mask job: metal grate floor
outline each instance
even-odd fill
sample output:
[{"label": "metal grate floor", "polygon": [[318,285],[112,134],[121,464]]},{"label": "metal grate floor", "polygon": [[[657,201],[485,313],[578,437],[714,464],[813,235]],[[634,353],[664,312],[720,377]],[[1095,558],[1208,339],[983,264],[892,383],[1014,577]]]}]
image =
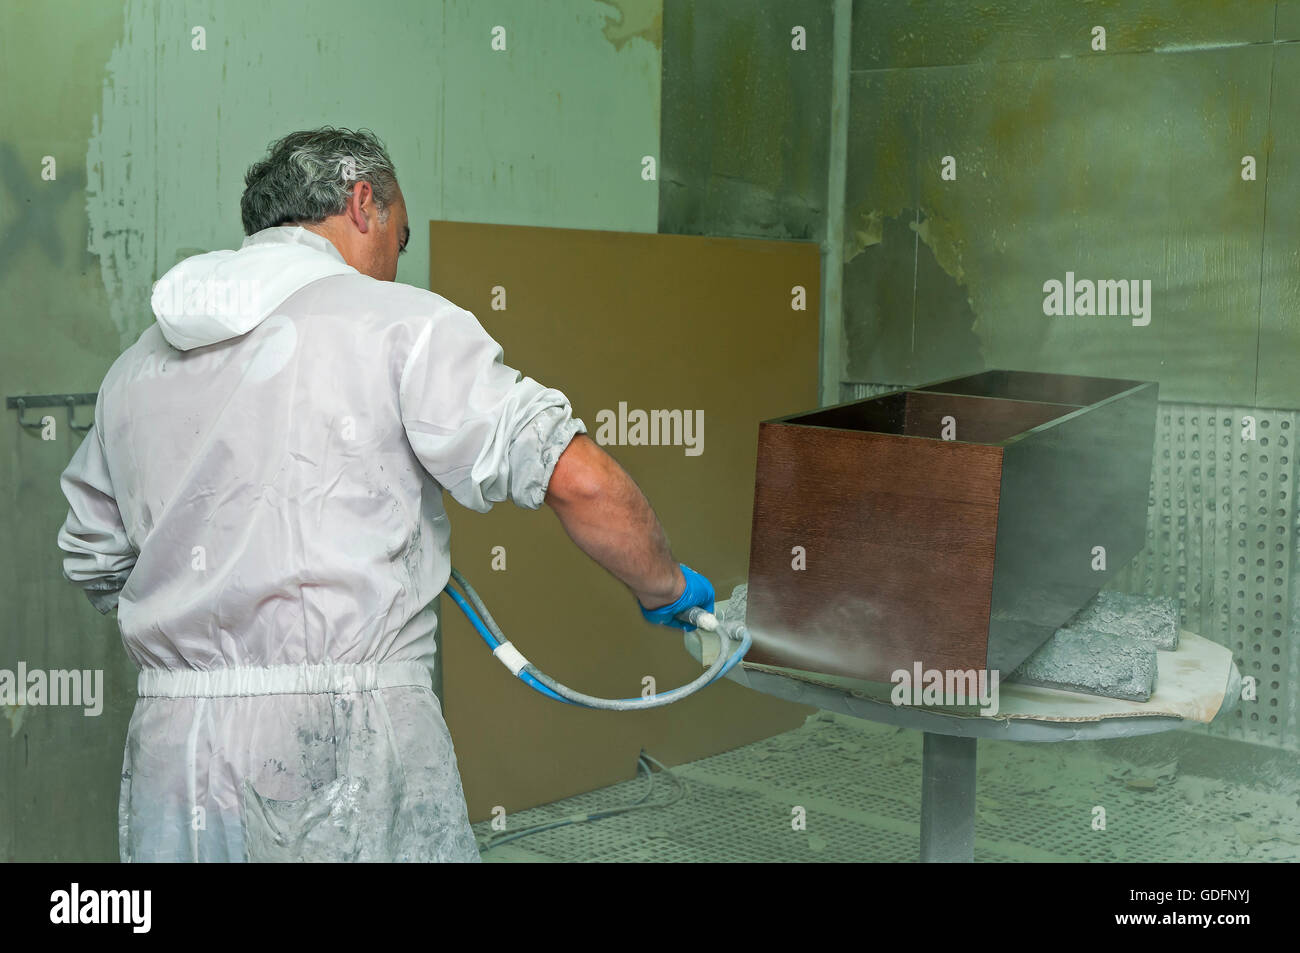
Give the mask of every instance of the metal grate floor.
[{"label": "metal grate floor", "polygon": [[[672,805],[539,832],[486,851],[485,862],[903,862],[916,860],[919,840],[921,734],[821,711],[796,730],[672,769],[687,784],[686,796]],[[1284,861],[1300,859],[1300,778],[1290,771],[1267,779],[1218,760],[1222,770],[1214,779],[1181,771],[1177,760],[1122,761],[1107,742],[1034,744],[979,741],[975,861]],[[510,816],[509,830],[635,801],[647,787],[645,776]],[[666,800],[675,787],[659,776],[651,801]],[[792,830],[793,807],[806,809],[807,830]],[[1182,746],[1210,741],[1192,733],[1177,732]],[[1106,829],[1093,830],[1097,807],[1104,808]],[[474,826],[481,843],[490,835],[490,821]],[[1245,753],[1251,744],[1231,741]]]}]

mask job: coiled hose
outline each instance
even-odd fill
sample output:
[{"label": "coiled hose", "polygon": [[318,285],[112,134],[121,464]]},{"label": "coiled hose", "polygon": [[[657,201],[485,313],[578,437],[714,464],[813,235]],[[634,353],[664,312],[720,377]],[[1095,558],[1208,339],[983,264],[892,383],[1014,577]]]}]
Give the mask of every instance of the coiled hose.
[{"label": "coiled hose", "polygon": [[[686,685],[642,698],[605,699],[578,692],[550,678],[529,662],[508,640],[469,581],[452,566],[451,573],[452,581],[464,590],[464,596],[448,583],[445,589],[498,659],[517,677],[536,691],[558,701],[591,709],[625,711],[649,709],[671,704],[691,695],[724,676],[737,664],[752,645],[750,634],[743,625],[721,622],[712,614],[697,606],[677,616],[689,625],[715,633],[724,639],[717,658],[703,674]],[[729,654],[725,651],[726,639],[740,644]]]}]

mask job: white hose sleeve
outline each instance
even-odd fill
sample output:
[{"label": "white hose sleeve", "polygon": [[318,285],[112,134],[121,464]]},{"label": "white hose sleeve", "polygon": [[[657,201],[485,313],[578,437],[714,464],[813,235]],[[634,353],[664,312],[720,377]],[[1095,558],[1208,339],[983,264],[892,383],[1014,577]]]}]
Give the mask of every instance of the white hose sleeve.
[{"label": "white hose sleeve", "polygon": [[510,671],[513,675],[518,676],[520,672],[529,662],[510,642],[506,641],[497,646],[493,651],[493,655],[499,659]]}]

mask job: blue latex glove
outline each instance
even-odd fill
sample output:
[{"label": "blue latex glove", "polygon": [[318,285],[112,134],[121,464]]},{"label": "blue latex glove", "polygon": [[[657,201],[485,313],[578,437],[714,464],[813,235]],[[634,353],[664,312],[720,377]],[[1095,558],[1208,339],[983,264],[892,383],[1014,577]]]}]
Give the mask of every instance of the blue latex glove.
[{"label": "blue latex glove", "polygon": [[678,628],[687,631],[694,631],[696,627],[676,619],[677,614],[697,606],[703,607],[710,613],[714,612],[715,596],[714,587],[707,578],[691,569],[684,564],[679,564],[684,574],[686,585],[684,592],[678,600],[666,606],[650,610],[641,607],[642,616],[649,622]]}]

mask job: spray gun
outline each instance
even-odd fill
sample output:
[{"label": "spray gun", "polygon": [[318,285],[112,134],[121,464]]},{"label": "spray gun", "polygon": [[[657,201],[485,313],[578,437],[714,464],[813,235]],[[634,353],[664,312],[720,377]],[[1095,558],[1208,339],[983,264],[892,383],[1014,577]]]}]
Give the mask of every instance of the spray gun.
[{"label": "spray gun", "polygon": [[[722,643],[717,658],[701,676],[686,685],[645,698],[603,699],[575,691],[547,676],[528,661],[505,636],[468,580],[454,566],[451,570],[452,581],[465,591],[463,595],[448,584],[445,591],[456,603],[496,657],[519,679],[540,693],[561,702],[594,709],[627,711],[662,707],[687,697],[726,675],[741,659],[753,644],[748,629],[737,623],[724,623],[701,607],[694,607],[678,614],[677,618],[684,623],[718,635]],[[730,653],[725,650],[727,642],[738,643]]]}]

